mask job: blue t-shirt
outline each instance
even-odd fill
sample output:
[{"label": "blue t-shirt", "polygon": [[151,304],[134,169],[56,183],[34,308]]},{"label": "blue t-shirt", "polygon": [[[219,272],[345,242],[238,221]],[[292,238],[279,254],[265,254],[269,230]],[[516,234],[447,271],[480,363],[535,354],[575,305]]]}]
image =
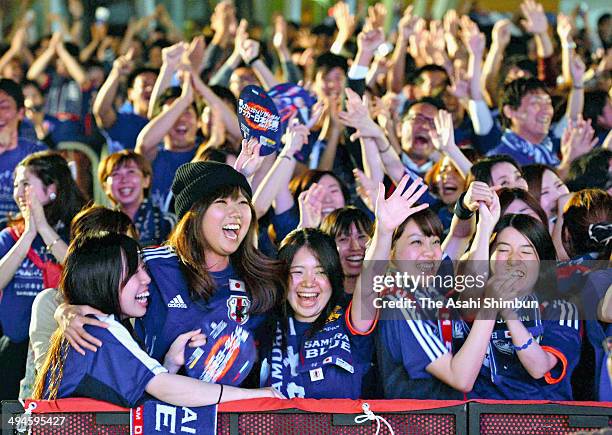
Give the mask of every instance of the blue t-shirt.
[{"label": "blue t-shirt", "polygon": [[[26,257],[7,286],[2,291],[2,296],[0,300],[0,323],[3,333],[16,343],[28,341],[32,304],[36,296],[44,289],[43,282],[43,272],[30,259]],[[0,258],[4,257],[16,243],[6,228],[0,232]],[[41,237],[37,236],[32,244],[34,250],[43,261],[55,260],[51,255],[46,253],[45,245]]]},{"label": "blue t-shirt", "polygon": [[[47,130],[52,142],[56,143],[56,144],[63,140],[71,140],[63,138],[61,135],[58,135],[58,127],[60,123],[58,119],[45,113],[43,123]],[[31,120],[27,118],[24,118],[19,127],[19,136],[24,138],[30,141],[37,142],[38,140],[36,132],[33,124]]]},{"label": "blue t-shirt", "polygon": [[[580,321],[577,306],[564,300],[553,300],[542,308],[524,309],[519,311],[521,321],[541,346],[546,346],[563,356],[556,355],[559,363],[550,371],[550,378],[534,379],[526,370],[519,359],[508,330],[503,319],[498,320],[491,337],[490,344],[472,392],[468,394],[468,398],[480,398],[504,400],[528,400],[536,398],[543,400],[572,400],[571,376],[579,360],[581,351]],[[525,300],[537,300],[535,294],[525,296]]]},{"label": "blue t-shirt", "polygon": [[0,228],[5,228],[9,213],[15,213],[19,211],[18,207],[13,198],[14,171],[16,166],[27,156],[35,152],[46,150],[47,147],[39,143],[29,141],[23,138],[19,138],[18,143],[16,148],[12,150],[6,151],[0,155]]},{"label": "blue t-shirt", "polygon": [[397,399],[402,398],[448,400],[452,399],[459,400],[463,398],[463,394],[437,379],[426,370],[427,366],[449,352],[457,353],[463,344],[468,334],[467,326],[460,318],[459,314],[452,308],[439,309],[421,305],[419,300],[441,301],[445,308],[447,299],[440,291],[434,288],[420,288],[411,293],[404,290],[393,291],[384,298],[399,303],[409,300],[413,303],[400,308],[383,309],[379,323],[377,342],[377,349],[380,374],[386,399]]},{"label": "blue t-shirt", "polygon": [[128,113],[118,112],[116,120],[112,127],[107,130],[101,130],[107,141],[110,154],[126,149],[133,150],[136,145],[136,141],[139,134],[149,121],[148,118],[132,113]]},{"label": "blue t-shirt", "polygon": [[[81,355],[70,346],[64,347],[62,351],[65,358],[62,378],[60,382],[57,398],[80,397],[85,397],[112,403],[119,406],[130,408],[137,406],[144,398],[146,386],[155,375],[168,372],[158,361],[150,357],[141,349],[125,327],[112,316],[95,316],[100,320],[108,324],[109,328],[102,328],[85,325],[87,332],[104,343],[96,352],[86,351],[85,355]],[[44,397],[48,398],[48,386],[51,373],[48,372]]]},{"label": "blue t-shirt", "polygon": [[238,386],[246,377],[252,368],[255,360],[255,333],[264,321],[265,315],[249,313],[252,302],[250,293],[231,265],[223,271],[211,273],[216,285],[215,292],[208,300],[193,298],[190,294],[178,257],[169,246],[145,249],[144,259],[152,280],[149,286],[150,297],[147,313],[137,325],[137,331],[143,338],[149,354],[160,362],[175,339],[181,334],[199,328],[208,337],[206,345],[198,349],[187,348],[185,353],[187,375],[205,380]]},{"label": "blue t-shirt", "polygon": [[271,351],[262,364],[260,381],[262,386],[272,386],[289,398],[334,398],[357,399],[361,395],[363,378],[370,368],[373,350],[373,340],[370,333],[363,335],[355,332],[350,326],[349,311],[339,305],[330,316],[322,329],[309,338],[307,334],[313,323],[299,322],[291,317],[288,319],[287,346],[283,348],[283,333],[278,323],[275,338]]},{"label": "blue t-shirt", "polygon": [[144,247],[161,245],[167,238],[176,223],[176,217],[171,213],[164,213],[159,208],[154,206],[146,197],[141,204],[134,217],[134,224],[138,232],[140,245]]},{"label": "blue t-shirt", "polygon": [[169,211],[169,204],[170,200],[172,183],[177,169],[183,164],[190,162],[195,156],[197,145],[191,150],[182,152],[170,151],[163,148],[161,144],[156,158],[152,163],[153,174],[152,178],[150,198],[153,204],[161,210],[165,212]]}]

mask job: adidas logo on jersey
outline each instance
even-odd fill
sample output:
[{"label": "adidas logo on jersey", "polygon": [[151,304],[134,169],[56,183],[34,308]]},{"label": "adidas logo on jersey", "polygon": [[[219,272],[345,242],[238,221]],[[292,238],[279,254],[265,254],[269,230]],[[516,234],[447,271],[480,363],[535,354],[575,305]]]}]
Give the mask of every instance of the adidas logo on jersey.
[{"label": "adidas logo on jersey", "polygon": [[172,308],[182,308],[186,309],[188,307],[187,306],[181,296],[182,295],[177,295],[168,303],[167,307]]}]

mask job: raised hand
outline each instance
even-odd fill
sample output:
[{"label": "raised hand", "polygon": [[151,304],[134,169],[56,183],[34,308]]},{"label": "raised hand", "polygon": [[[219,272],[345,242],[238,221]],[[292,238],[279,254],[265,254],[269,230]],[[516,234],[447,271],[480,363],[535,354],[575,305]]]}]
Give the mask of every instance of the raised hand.
[{"label": "raised hand", "polygon": [[300,124],[298,120],[294,117],[289,121],[287,129],[282,139],[285,144],[278,158],[285,156],[292,158],[294,154],[301,150],[304,144],[308,142],[309,130],[306,126]]},{"label": "raised hand", "polygon": [[445,110],[439,110],[434,119],[435,130],[431,130],[430,133],[434,147],[442,153],[446,153],[452,147],[456,146],[454,138],[454,128],[451,114]]},{"label": "raised hand", "polygon": [[313,183],[308,190],[301,192],[298,198],[298,202],[300,213],[300,221],[299,228],[318,228],[322,219],[322,207],[324,198],[327,192],[325,186]]},{"label": "raised hand", "polygon": [[346,41],[351,38],[355,30],[357,22],[355,16],[350,13],[349,7],[344,1],[340,1],[334,6],[332,11],[332,15],[336,23],[338,30],[338,39],[341,39],[342,41]]},{"label": "raised hand", "polygon": [[234,42],[234,53],[239,54],[244,43],[249,37],[247,29],[248,29],[248,20],[242,19],[238,25],[236,31]]},{"label": "raised hand", "polygon": [[373,6],[368,7],[368,17],[369,21],[373,28],[383,28],[387,14],[387,10],[386,6],[382,3],[377,3]]},{"label": "raised hand", "polygon": [[256,138],[252,137],[248,140],[242,139],[242,146],[241,151],[234,165],[234,169],[243,174],[247,178],[251,177],[260,167],[265,157],[260,155],[261,143]]},{"label": "raised hand", "polygon": [[260,45],[259,42],[251,39],[246,39],[242,44],[240,50],[240,54],[243,60],[247,64],[249,64],[259,56]]},{"label": "raised hand", "polygon": [[580,115],[577,121],[569,120],[566,128],[563,133],[561,141],[561,151],[564,161],[570,162],[592,150],[595,145],[597,144],[598,140],[594,135],[594,129],[592,128],[590,120],[586,121]]},{"label": "raised hand", "polygon": [[133,65],[132,63],[133,59],[134,49],[130,47],[130,50],[124,55],[118,57],[113,63],[113,68],[119,75],[123,76],[127,76],[132,70]]},{"label": "raised hand", "polygon": [[355,168],[353,171],[353,175],[355,179],[356,183],[356,191],[364,203],[371,211],[375,211],[375,202],[377,197],[378,189],[378,183],[366,176],[364,172],[359,169]]},{"label": "raised hand", "polygon": [[484,34],[479,31],[477,24],[472,21],[468,16],[463,16],[461,20],[462,37],[462,41],[470,53],[477,56],[481,56],[484,52],[485,44],[486,42]]},{"label": "raised hand", "polygon": [[275,19],[274,24],[275,31],[272,39],[273,45],[277,50],[287,49],[287,23],[282,15],[278,15]]},{"label": "raised hand", "polygon": [[491,201],[488,205],[485,201],[481,201],[478,203],[479,217],[479,225],[485,229],[489,232],[492,232],[500,217],[501,212],[501,208],[499,198],[497,194],[492,190]]},{"label": "raised hand", "polygon": [[189,70],[182,71],[182,79],[183,79],[181,95],[180,98],[186,100],[190,103],[194,100],[194,93],[192,81],[192,74]]},{"label": "raised hand", "polygon": [[184,57],[183,61],[190,64],[196,73],[199,73],[203,63],[204,56],[205,44],[204,37],[200,35],[193,38],[189,46],[184,53]]},{"label": "raised hand", "polygon": [[548,22],[543,8],[541,4],[536,2],[533,0],[525,0],[520,4],[521,11],[525,19],[521,20],[521,23],[528,32],[534,34],[541,34],[546,33],[548,26]]},{"label": "raised hand", "polygon": [[560,12],[557,16],[557,25],[556,30],[561,42],[565,44],[572,42],[573,38],[572,37],[573,26],[572,25],[572,19],[568,16]]},{"label": "raised hand", "polygon": [[377,28],[370,30],[365,29],[361,32],[360,32],[357,38],[357,42],[358,50],[365,51],[370,53],[374,53],[379,46],[385,42],[384,33],[382,28]]},{"label": "raised hand", "polygon": [[415,33],[415,28],[419,18],[418,16],[413,15],[413,11],[414,7],[410,4],[405,10],[403,15],[398,24],[399,37],[406,41]]},{"label": "raised hand", "polygon": [[572,82],[575,87],[581,87],[583,84],[583,79],[585,72],[586,67],[579,54],[575,53],[571,56],[570,63],[570,73],[572,78]]},{"label": "raised hand", "polygon": [[467,76],[467,72],[462,68],[455,68],[454,73],[451,79],[451,84],[448,88],[452,95],[453,95],[460,100],[466,100],[470,98],[470,84],[469,80]]},{"label": "raised hand", "polygon": [[176,70],[181,62],[182,56],[186,49],[186,43],[180,42],[168,47],[162,49],[162,61],[167,67],[174,71]]},{"label": "raised hand", "polygon": [[492,34],[492,43],[500,47],[506,47],[509,43],[511,38],[511,34],[510,29],[511,23],[509,19],[503,19],[495,23],[493,27]]},{"label": "raised hand", "polygon": [[490,207],[494,200],[493,196],[496,194],[493,188],[489,187],[485,182],[475,181],[470,184],[466,193],[463,199],[463,206],[473,212],[479,209],[481,203],[485,205],[485,206]]},{"label": "raised hand", "polygon": [[376,230],[386,234],[392,234],[395,229],[410,216],[428,207],[427,203],[418,205],[414,205],[427,190],[427,187],[420,178],[412,182],[410,186],[406,189],[407,184],[410,180],[409,176],[405,175],[389,198],[385,199],[385,188],[383,184],[379,183],[378,191],[375,208],[376,226]]},{"label": "raised hand", "polygon": [[346,111],[338,112],[338,118],[342,124],[357,130],[358,131],[351,136],[351,140],[356,140],[361,137],[379,137],[382,133],[380,128],[370,117],[366,100],[359,97],[360,96],[349,88],[346,88],[345,92],[347,97],[346,104]]}]

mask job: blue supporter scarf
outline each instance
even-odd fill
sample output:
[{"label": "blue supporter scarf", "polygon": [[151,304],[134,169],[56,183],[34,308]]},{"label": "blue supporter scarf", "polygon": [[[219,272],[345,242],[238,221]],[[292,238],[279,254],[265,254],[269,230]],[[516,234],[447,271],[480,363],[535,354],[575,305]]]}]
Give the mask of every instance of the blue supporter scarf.
[{"label": "blue supporter scarf", "polygon": [[130,429],[130,434],[155,435],[185,434],[206,435],[215,435],[217,423],[217,405],[191,408],[171,405],[154,399],[149,399],[144,404],[132,409],[131,408]]}]

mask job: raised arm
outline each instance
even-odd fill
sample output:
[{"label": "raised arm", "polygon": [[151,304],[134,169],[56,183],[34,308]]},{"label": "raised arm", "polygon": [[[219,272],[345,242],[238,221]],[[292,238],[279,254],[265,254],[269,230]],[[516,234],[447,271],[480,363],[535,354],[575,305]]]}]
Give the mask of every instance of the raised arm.
[{"label": "raised arm", "polygon": [[345,44],[352,36],[357,23],[355,16],[350,13],[349,6],[344,1],[340,1],[333,7],[332,14],[338,29],[338,32],[330,50],[333,53],[338,55],[342,53]]},{"label": "raised arm", "polygon": [[430,131],[433,144],[438,151],[450,158],[463,177],[467,179],[472,164],[455,143],[454,136],[454,131],[452,119],[452,115],[448,112],[444,110],[439,110],[434,120],[435,130]]},{"label": "raised arm", "polygon": [[375,276],[382,276],[386,271],[391,252],[393,232],[410,216],[428,207],[427,203],[415,205],[428,188],[419,178],[408,186],[410,179],[407,174],[402,179],[390,197],[385,200],[385,189],[383,184],[379,183],[378,193],[376,201],[375,212],[376,219],[374,235],[364,257],[364,265],[361,275],[357,280],[352,299],[351,316],[351,323],[357,331],[365,332],[370,330],[376,318],[376,309],[374,305],[374,300],[377,296],[373,285]]},{"label": "raised arm", "polygon": [[157,146],[162,141],[164,137],[181,115],[193,102],[193,88],[190,73],[186,73],[182,87],[182,94],[172,102],[168,108],[164,110],[151,120],[143,129],[138,136],[136,143],[135,151],[145,157],[150,161],[155,160],[158,150]]},{"label": "raised arm", "polygon": [[240,50],[240,54],[244,62],[251,67],[261,83],[264,89],[268,90],[278,84],[278,82],[274,75],[260,57],[260,43],[252,39],[248,39],[243,42]]},{"label": "raised arm", "polygon": [[60,40],[59,44],[57,45],[56,52],[59,58],[64,64],[69,75],[78,83],[81,88],[85,88],[89,86],[89,81],[86,73],[78,61],[78,60],[73,57],[64,46],[63,41]]},{"label": "raised arm", "polygon": [[510,31],[511,21],[504,19],[495,23],[492,32],[492,42],[485,60],[482,71],[481,84],[482,93],[488,105],[492,107],[497,106],[498,75],[500,71],[505,50],[510,41],[511,36]]},{"label": "raised arm", "polygon": [[46,79],[46,74],[44,74],[47,67],[56,55],[57,48],[60,43],[63,36],[61,32],[55,32],[52,37],[47,48],[42,53],[31,65],[27,73],[27,79],[36,81],[41,85],[45,83]]},{"label": "raised arm", "polygon": [[125,76],[130,73],[133,53],[132,49],[127,55],[121,56],[114,61],[113,66],[106,80],[101,87],[95,98],[93,106],[93,113],[99,128],[109,129],[116,123],[117,115],[113,104],[121,81],[121,77]]},{"label": "raised arm", "polygon": [[545,59],[553,55],[553,50],[552,42],[548,33],[548,22],[542,5],[533,0],[525,0],[520,4],[521,11],[525,19],[521,20],[521,22],[527,31],[533,34],[535,40],[538,59]]},{"label": "raised arm", "polygon": [[235,112],[229,109],[229,108],[201,79],[197,73],[193,72],[191,76],[194,89],[204,100],[211,110],[215,111],[219,118],[223,123],[226,131],[235,141],[239,140],[241,136],[240,128],[237,117]]},{"label": "raised arm", "polygon": [[295,203],[293,196],[289,190],[289,184],[296,166],[296,162],[294,156],[308,140],[308,136],[309,132],[307,127],[299,124],[295,118],[288,127],[284,139],[285,145],[268,173],[258,187],[253,197],[253,204],[258,218],[264,215],[273,203],[274,205],[276,214],[280,214],[290,209]]},{"label": "raised arm", "polygon": [[157,101],[159,97],[170,85],[172,78],[178,69],[182,56],[186,49],[186,43],[180,42],[169,47],[162,49],[162,65],[151,94],[147,116],[149,119],[153,118],[155,111]]},{"label": "raised arm", "polygon": [[398,25],[398,35],[394,51],[391,58],[392,66],[388,74],[388,80],[387,85],[389,90],[396,93],[400,93],[405,83],[405,71],[406,59],[410,38],[414,32],[418,17],[412,14],[414,6],[410,5],[406,9]]}]

